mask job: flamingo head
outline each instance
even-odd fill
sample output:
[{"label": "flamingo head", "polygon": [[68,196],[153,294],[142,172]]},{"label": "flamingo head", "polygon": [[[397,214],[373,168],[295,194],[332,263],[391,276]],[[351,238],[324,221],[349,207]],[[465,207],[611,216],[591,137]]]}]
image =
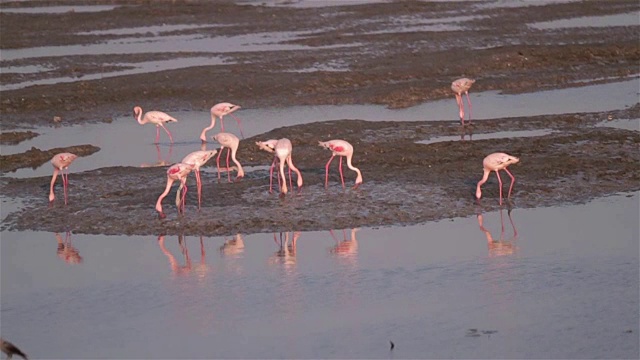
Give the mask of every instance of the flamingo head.
[{"label": "flamingo head", "polygon": [[158,214],[158,218],[161,220],[166,218],[166,214],[162,213],[164,212],[159,212]]},{"label": "flamingo head", "polygon": [[142,112],[142,108],[139,106],[135,106],[133,109],[133,114],[134,118],[137,118]]},{"label": "flamingo head", "polygon": [[277,140],[269,140],[264,142],[258,141],[257,140],[256,145],[262,150],[272,153],[274,152],[275,146],[277,142]]}]

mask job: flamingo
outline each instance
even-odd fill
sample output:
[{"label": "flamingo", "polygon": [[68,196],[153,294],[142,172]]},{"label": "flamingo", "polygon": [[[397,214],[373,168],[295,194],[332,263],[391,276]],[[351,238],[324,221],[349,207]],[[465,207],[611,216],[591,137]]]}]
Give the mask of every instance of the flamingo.
[{"label": "flamingo", "polygon": [[135,106],[133,110],[134,117],[140,125],[145,125],[143,124],[150,123],[156,125],[157,133],[155,143],[158,144],[160,135],[159,128],[162,127],[168,135],[170,139],[171,143],[173,143],[173,139],[171,134],[168,129],[164,125],[164,123],[173,122],[177,122],[177,120],[171,116],[163,112],[159,111],[149,111],[142,116],[143,111],[140,106]]},{"label": "flamingo", "polygon": [[198,195],[198,210],[201,206],[201,186],[200,167],[207,163],[217,152],[217,150],[210,150],[208,151],[196,151],[189,154],[182,159],[181,163],[194,166],[193,170],[194,170],[196,178]]},{"label": "flamingo", "polygon": [[298,188],[301,188],[303,184],[303,179],[301,173],[298,168],[296,168],[292,161],[292,144],[290,140],[286,138],[283,138],[278,140],[269,140],[265,142],[255,142],[261,149],[270,152],[276,152],[270,170],[270,192],[272,192],[272,175],[276,159],[279,160],[279,174],[278,181],[280,185],[280,176],[282,179],[282,185],[280,188],[282,194],[286,194],[288,191],[284,169],[285,161],[289,167],[289,180],[291,188],[293,188],[291,176],[292,169],[297,175],[297,184]]},{"label": "flamingo", "polygon": [[[159,196],[155,208],[158,212],[161,219],[165,218],[166,216],[163,212],[162,205],[162,201],[169,192],[174,181],[179,180],[181,183],[176,195],[176,204],[179,213],[184,213],[186,195],[187,191],[186,180],[188,175],[193,169],[195,165],[191,165],[182,163],[178,163],[171,166],[167,171],[167,184],[164,192]],[[181,198],[180,192],[184,189],[183,193]]]},{"label": "flamingo", "polygon": [[221,128],[221,132],[224,132],[223,116],[230,115],[235,118],[239,126],[242,137],[244,138],[241,125],[240,119],[231,114],[242,107],[226,102],[214,105],[210,110],[211,118],[211,125],[203,129],[201,133],[200,138],[202,142],[206,142],[206,132],[214,128],[216,120],[216,116],[220,118]]},{"label": "flamingo", "polygon": [[462,98],[462,93],[465,93],[468,101],[469,109],[469,124],[471,124],[471,111],[472,107],[468,93],[468,91],[473,84],[474,84],[476,80],[467,78],[461,78],[452,82],[451,88],[455,95],[456,99],[459,109],[459,114],[462,125],[464,125],[464,106]]},{"label": "flamingo", "polygon": [[224,148],[227,147],[227,159],[226,159],[228,178],[229,182],[231,182],[230,175],[231,168],[229,166],[229,155],[231,155],[231,158],[237,167],[237,175],[236,180],[240,178],[244,177],[244,172],[241,164],[236,158],[236,153],[239,146],[240,139],[236,135],[229,133],[222,132],[213,136],[212,139],[218,142],[221,146],[220,150],[217,157],[218,179],[220,181],[220,157]]},{"label": "flamingo", "polygon": [[483,178],[477,183],[476,198],[481,199],[481,186],[486,182],[491,171],[495,171],[499,182],[500,198],[499,204],[502,205],[502,182],[499,173],[500,170],[504,170],[510,177],[512,181],[509,189],[508,198],[510,197],[513,186],[515,182],[515,178],[507,168],[510,164],[515,164],[519,162],[519,158],[503,153],[493,153],[485,157],[483,161],[483,171],[484,169]]},{"label": "flamingo", "polygon": [[346,157],[346,160],[348,168],[356,172],[357,176],[354,187],[357,188],[363,181],[362,175],[360,170],[352,165],[353,147],[351,144],[343,140],[332,140],[324,142],[319,141],[319,145],[332,151],[332,155],[325,167],[326,171],[325,182],[325,187],[328,187],[329,166],[336,155],[340,156],[340,161],[339,170],[343,188],[346,187],[345,186],[342,168],[342,157]]},{"label": "flamingo", "polygon": [[53,174],[50,185],[49,203],[53,202],[55,199],[54,191],[54,187],[58,173],[60,172],[62,180],[64,192],[65,205],[67,204],[68,192],[68,168],[71,163],[77,158],[77,155],[70,153],[59,153],[52,158],[51,162],[54,168]]}]

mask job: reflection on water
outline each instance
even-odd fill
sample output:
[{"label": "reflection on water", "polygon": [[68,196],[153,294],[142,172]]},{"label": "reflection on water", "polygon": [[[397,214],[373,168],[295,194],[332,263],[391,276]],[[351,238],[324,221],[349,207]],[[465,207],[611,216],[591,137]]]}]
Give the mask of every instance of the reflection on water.
[{"label": "reflection on water", "polygon": [[241,256],[244,251],[245,247],[244,242],[242,235],[239,233],[229,239],[225,239],[224,243],[219,248],[220,254],[225,257],[237,258]]},{"label": "reflection on water", "polygon": [[80,257],[79,251],[72,245],[71,240],[71,232],[67,230],[64,241],[59,233],[55,233],[55,237],[57,241],[57,249],[56,253],[59,258],[68,264],[80,264],[84,261],[81,255]]},{"label": "reflection on water", "polygon": [[296,250],[297,242],[301,234],[298,230],[293,232],[280,232],[278,236],[274,233],[273,236],[274,242],[278,245],[278,249],[269,259],[269,264],[282,264],[287,270],[296,265]]},{"label": "reflection on water", "polygon": [[165,247],[165,235],[160,235],[158,238],[158,244],[162,252],[167,258],[169,261],[170,267],[173,275],[177,276],[188,275],[193,271],[199,278],[205,278],[210,269],[206,261],[206,252],[204,246],[204,240],[202,236],[200,236],[200,260],[197,264],[193,265],[190,257],[188,248],[185,237],[184,235],[179,235],[177,240],[183,259],[183,266],[170,251]]},{"label": "reflection on water", "polygon": [[171,164],[171,157],[173,149],[173,144],[171,143],[168,150],[166,158],[162,156],[159,144],[155,144],[155,146],[157,154],[157,161],[154,163],[143,163],[139,166],[144,168],[146,167],[156,167],[167,166]]},{"label": "reflection on water", "polygon": [[499,211],[501,228],[500,236],[498,240],[493,237],[491,233],[484,225],[484,218],[482,213],[477,214],[477,219],[480,230],[485,234],[487,240],[487,244],[489,252],[489,256],[495,257],[514,254],[517,250],[516,242],[518,237],[518,234],[512,218],[512,211],[510,208],[507,213],[509,221],[511,225],[513,232],[512,236],[506,239],[505,238],[505,229],[503,213],[502,207]]},{"label": "reflection on water", "polygon": [[358,249],[358,242],[356,238],[356,232],[360,230],[359,228],[354,228],[350,230],[350,235],[351,236],[347,237],[346,229],[342,229],[343,239],[339,240],[335,235],[333,230],[330,230],[331,235],[335,241],[335,245],[331,248],[330,252],[340,258],[347,259],[352,261],[356,260]]}]

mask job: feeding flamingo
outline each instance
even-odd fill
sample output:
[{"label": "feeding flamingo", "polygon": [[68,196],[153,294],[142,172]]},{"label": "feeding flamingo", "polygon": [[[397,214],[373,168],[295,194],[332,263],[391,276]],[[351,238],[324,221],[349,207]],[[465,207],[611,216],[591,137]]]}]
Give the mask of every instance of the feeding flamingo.
[{"label": "feeding flamingo", "polygon": [[340,161],[339,170],[343,188],[346,187],[345,186],[342,168],[342,157],[346,157],[347,166],[352,170],[356,172],[357,176],[354,188],[357,188],[363,181],[362,175],[360,170],[352,165],[353,147],[351,144],[346,141],[342,140],[331,140],[325,142],[319,141],[319,145],[332,151],[332,155],[326,165],[325,187],[329,186],[328,185],[328,180],[329,168],[330,164],[336,155],[340,156]]},{"label": "feeding flamingo", "polygon": [[[297,184],[299,189],[303,184],[303,179],[301,173],[298,168],[295,167],[292,161],[292,144],[290,140],[286,138],[283,138],[278,140],[270,140],[263,142],[255,142],[261,149],[270,152],[276,152],[270,170],[270,192],[272,192],[272,176],[275,165],[276,159],[279,160],[279,173],[278,180],[281,193],[286,194],[288,191],[284,169],[285,161],[289,167],[289,180],[291,188],[293,188],[291,176],[292,169],[297,175]],[[282,184],[280,187],[280,178],[282,178]]]},{"label": "feeding flamingo", "polygon": [[196,151],[189,154],[182,159],[181,163],[194,166],[193,170],[194,170],[196,178],[197,185],[198,199],[198,210],[201,206],[201,186],[200,167],[207,163],[217,152],[217,150],[212,150],[204,151]]},{"label": "feeding flamingo", "polygon": [[61,153],[56,155],[52,158],[51,162],[54,168],[53,175],[51,180],[50,187],[49,201],[52,202],[55,200],[54,187],[58,173],[60,172],[62,180],[64,193],[65,205],[67,204],[68,192],[68,168],[71,163],[77,158],[77,155],[70,153]]},{"label": "feeding flamingo", "polygon": [[[163,213],[162,201],[169,192],[174,181],[179,180],[181,183],[176,195],[176,204],[179,213],[184,213],[186,195],[187,191],[186,180],[189,173],[193,170],[194,166],[182,163],[178,163],[171,166],[167,171],[167,184],[165,190],[158,198],[155,209],[157,210],[161,219],[167,216]],[[184,190],[182,196],[181,195],[181,190]]]},{"label": "feeding flamingo", "polygon": [[239,105],[235,105],[230,103],[225,102],[214,105],[210,110],[211,118],[211,125],[203,129],[201,133],[200,138],[202,142],[206,142],[206,132],[214,128],[216,120],[216,116],[220,118],[221,128],[221,132],[224,132],[223,116],[230,115],[235,118],[239,126],[242,137],[244,138],[241,125],[240,119],[234,116],[232,113],[241,108]]},{"label": "feeding flamingo", "polygon": [[228,177],[228,181],[231,182],[230,174],[231,170],[229,166],[229,155],[237,167],[237,175],[236,180],[240,178],[244,177],[244,172],[241,164],[236,158],[236,153],[239,146],[240,141],[238,137],[233,134],[221,132],[213,136],[212,139],[218,142],[221,146],[220,150],[217,157],[218,179],[220,181],[220,157],[224,148],[227,147],[227,156],[226,161]]},{"label": "feeding flamingo", "polygon": [[150,123],[156,125],[156,129],[157,131],[155,143],[158,144],[160,135],[159,128],[162,127],[168,135],[170,139],[171,143],[173,143],[173,139],[171,134],[164,124],[170,122],[176,122],[178,120],[165,113],[160,111],[149,111],[142,116],[143,111],[140,106],[135,106],[133,110],[134,112],[134,117],[140,125],[145,125],[143,124]]},{"label": "feeding flamingo", "polygon": [[464,106],[462,97],[462,93],[465,93],[466,95],[469,107],[469,124],[471,124],[471,111],[472,107],[468,93],[470,87],[474,84],[476,80],[467,78],[461,78],[452,82],[451,88],[455,95],[456,99],[459,109],[459,114],[462,125],[464,125]]},{"label": "feeding flamingo", "polygon": [[507,168],[508,166],[519,162],[519,158],[503,153],[492,153],[484,158],[483,163],[483,168],[484,172],[483,177],[477,184],[476,196],[477,200],[481,198],[481,186],[486,182],[491,171],[495,171],[499,182],[500,198],[499,204],[502,205],[502,182],[499,173],[500,170],[504,170],[510,177],[512,181],[509,189],[508,198],[510,198],[511,192],[516,178],[511,174]]}]

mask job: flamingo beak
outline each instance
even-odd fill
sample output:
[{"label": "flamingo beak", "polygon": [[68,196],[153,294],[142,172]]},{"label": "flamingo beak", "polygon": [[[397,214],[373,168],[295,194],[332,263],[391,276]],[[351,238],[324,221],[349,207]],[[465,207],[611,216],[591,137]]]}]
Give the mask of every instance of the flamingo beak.
[{"label": "flamingo beak", "polygon": [[166,215],[162,212],[160,212],[158,216],[160,220],[165,219],[166,217]]}]

